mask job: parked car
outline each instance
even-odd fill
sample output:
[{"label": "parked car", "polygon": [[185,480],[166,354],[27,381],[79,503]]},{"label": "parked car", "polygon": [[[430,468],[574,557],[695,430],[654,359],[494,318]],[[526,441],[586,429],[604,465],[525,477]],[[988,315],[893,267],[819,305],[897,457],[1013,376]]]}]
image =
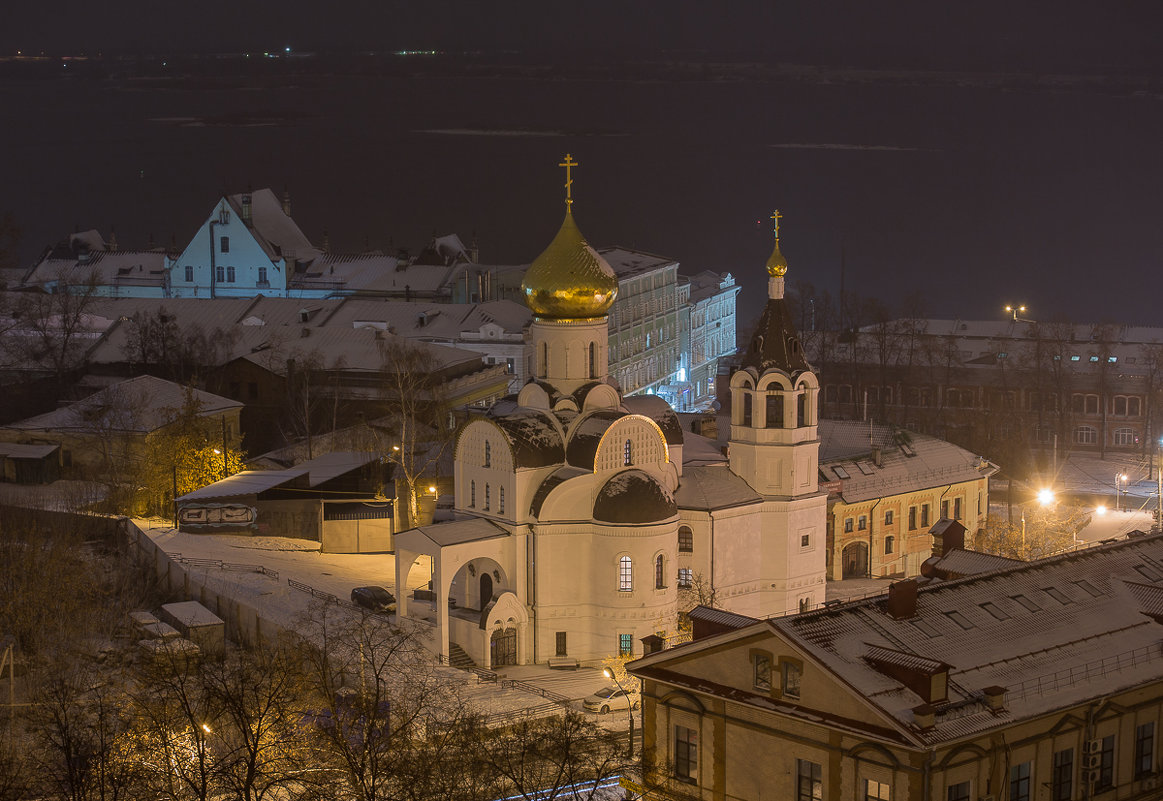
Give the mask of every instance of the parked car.
[{"label": "parked car", "polygon": [[351,601],[355,604],[373,611],[384,612],[395,612],[396,597],[381,586],[365,586],[354,588],[351,593]]},{"label": "parked car", "polygon": [[612,710],[632,708],[637,709],[640,702],[635,694],[613,687],[607,686],[597,691],[583,700],[583,706],[587,711],[605,714]]}]

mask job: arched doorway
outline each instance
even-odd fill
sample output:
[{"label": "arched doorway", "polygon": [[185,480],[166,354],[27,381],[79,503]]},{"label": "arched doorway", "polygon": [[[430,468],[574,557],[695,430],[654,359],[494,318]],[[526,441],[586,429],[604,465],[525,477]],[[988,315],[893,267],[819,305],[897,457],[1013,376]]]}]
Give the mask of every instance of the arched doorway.
[{"label": "arched doorway", "polygon": [[490,603],[493,598],[493,578],[487,570],[483,570],[480,577],[480,606],[482,610]]},{"label": "arched doorway", "polygon": [[842,554],[842,579],[868,576],[868,547],[866,543],[860,542],[854,542],[844,548]]},{"label": "arched doorway", "polygon": [[510,627],[505,629],[497,628],[492,633],[490,648],[490,663],[493,668],[501,666],[517,664],[517,628]]}]

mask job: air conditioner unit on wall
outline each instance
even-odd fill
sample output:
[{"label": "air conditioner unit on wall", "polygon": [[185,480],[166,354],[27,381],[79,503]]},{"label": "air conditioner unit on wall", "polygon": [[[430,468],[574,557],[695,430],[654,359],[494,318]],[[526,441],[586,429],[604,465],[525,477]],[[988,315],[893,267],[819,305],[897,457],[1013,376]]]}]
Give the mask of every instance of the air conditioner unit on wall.
[{"label": "air conditioner unit on wall", "polygon": [[1084,748],[1084,753],[1091,754],[1100,752],[1102,748],[1102,739],[1091,739],[1086,742]]},{"label": "air conditioner unit on wall", "polygon": [[1143,791],[1152,790],[1160,786],[1159,777],[1155,776],[1147,776],[1140,780],[1140,786]]},{"label": "air conditioner unit on wall", "polygon": [[1083,781],[1092,783],[1098,780],[1099,772],[1097,769],[1087,769],[1082,771],[1082,775]]},{"label": "air conditioner unit on wall", "polygon": [[1083,758],[1083,767],[1089,769],[1099,768],[1101,760],[1101,755],[1096,753],[1088,753]]}]

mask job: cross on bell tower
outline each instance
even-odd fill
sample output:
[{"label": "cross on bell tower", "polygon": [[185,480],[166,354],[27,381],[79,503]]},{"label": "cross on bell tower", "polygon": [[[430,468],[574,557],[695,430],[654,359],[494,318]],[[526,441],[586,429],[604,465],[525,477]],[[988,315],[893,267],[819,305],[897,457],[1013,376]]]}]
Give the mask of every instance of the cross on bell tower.
[{"label": "cross on bell tower", "polygon": [[566,171],[566,180],[564,186],[566,190],[566,201],[567,213],[571,213],[571,209],[573,201],[572,196],[572,182],[571,169],[581,165],[573,160],[571,154],[567,153],[563,162],[557,166],[564,167]]}]

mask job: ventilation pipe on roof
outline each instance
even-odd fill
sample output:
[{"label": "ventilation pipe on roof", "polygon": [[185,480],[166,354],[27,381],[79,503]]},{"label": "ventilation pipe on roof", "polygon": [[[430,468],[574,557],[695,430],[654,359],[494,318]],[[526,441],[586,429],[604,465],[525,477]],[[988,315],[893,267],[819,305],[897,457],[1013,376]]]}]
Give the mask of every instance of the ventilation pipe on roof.
[{"label": "ventilation pipe on roof", "polygon": [[664,650],[666,646],[666,642],[662,637],[652,634],[640,639],[643,645],[643,651],[644,655],[655,653]]},{"label": "ventilation pipe on roof", "polygon": [[119,248],[115,231],[115,227],[111,226],[110,231],[110,236],[108,241],[106,244],[106,249],[111,252],[116,252]]},{"label": "ventilation pipe on roof", "polygon": [[878,445],[872,449],[872,460],[874,465],[878,468],[882,467],[882,450]]},{"label": "ventilation pipe on roof", "polygon": [[291,216],[291,199],[288,188],[285,185],[282,197],[282,209],[285,215],[289,217]]}]

